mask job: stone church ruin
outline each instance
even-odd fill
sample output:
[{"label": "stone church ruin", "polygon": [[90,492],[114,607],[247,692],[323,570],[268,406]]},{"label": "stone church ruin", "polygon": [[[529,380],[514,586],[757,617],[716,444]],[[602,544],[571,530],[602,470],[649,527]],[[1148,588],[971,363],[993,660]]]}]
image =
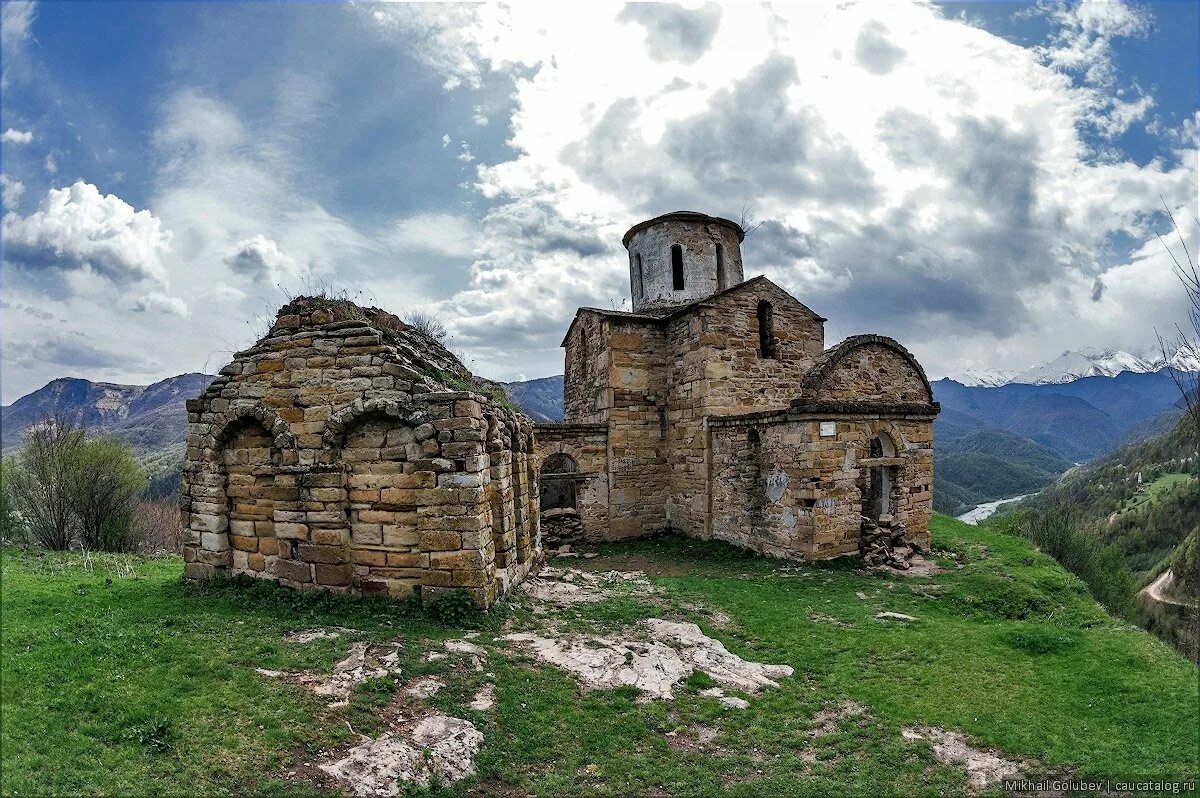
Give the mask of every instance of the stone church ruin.
[{"label": "stone church ruin", "polygon": [[632,310],[580,308],[565,336],[564,423],[536,425],[544,538],[614,540],[663,531],[725,541],[765,554],[801,560],[863,552],[871,562],[894,560],[911,546],[927,545],[932,505],[932,422],[939,411],[926,376],[912,355],[892,338],[859,334],[825,350],[824,319],[763,276],[743,281],[742,229],[734,222],[693,212],[674,212],[634,225],[622,238],[629,255]]},{"label": "stone church ruin", "polygon": [[200,581],[218,574],[262,576],[290,587],[406,597],[419,589],[423,598],[451,589],[465,589],[479,605],[487,606],[527,574],[536,562],[538,515],[532,427],[528,419],[510,407],[499,388],[475,379],[441,344],[383,311],[320,298],[300,298],[281,309],[267,336],[235,357],[199,398],[188,401],[189,431],[182,489],[185,577]]},{"label": "stone church ruin", "polygon": [[636,224],[622,238],[629,255],[632,310],[580,308],[565,335],[564,422],[536,425],[510,405],[497,385],[475,378],[443,345],[384,311],[320,297],[301,297],[282,308],[266,336],[232,360],[201,396],[188,402],[189,431],[182,489],[185,577],[192,581],[242,573],[296,588],[402,597],[465,589],[480,606],[489,606],[539,565],[543,547],[560,549],[578,540],[614,540],[667,532],[731,543],[760,553],[792,559],[816,559],[861,552],[869,562],[897,560],[913,546],[927,545],[932,503],[932,423],[939,410],[923,370],[909,352],[891,338],[862,334],[825,349],[824,319],[763,276],[743,280],[742,229],[734,222],[693,212],[675,212]]}]

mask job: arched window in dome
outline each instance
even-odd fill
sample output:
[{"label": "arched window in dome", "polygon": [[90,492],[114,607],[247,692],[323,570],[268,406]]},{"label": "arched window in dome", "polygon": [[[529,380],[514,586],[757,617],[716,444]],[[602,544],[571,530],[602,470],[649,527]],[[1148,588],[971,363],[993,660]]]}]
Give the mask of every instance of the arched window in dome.
[{"label": "arched window in dome", "polygon": [[682,246],[678,244],[674,244],[671,248],[671,256],[673,283],[673,290],[684,290],[685,285]]}]

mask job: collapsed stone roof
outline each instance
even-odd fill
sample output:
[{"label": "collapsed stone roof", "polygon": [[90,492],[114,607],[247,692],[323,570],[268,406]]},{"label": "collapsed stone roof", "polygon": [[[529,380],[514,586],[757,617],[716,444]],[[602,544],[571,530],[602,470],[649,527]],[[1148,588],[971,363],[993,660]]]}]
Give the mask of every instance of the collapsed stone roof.
[{"label": "collapsed stone roof", "polygon": [[407,367],[408,376],[426,392],[471,390],[507,404],[503,388],[498,383],[476,376],[449,350],[438,340],[401,320],[397,315],[375,307],[363,307],[349,300],[317,296],[299,296],[280,308],[268,333],[248,349],[238,352],[204,393],[217,394],[238,371],[240,362],[273,352],[282,341],[313,335],[334,334],[356,328],[369,328],[381,338],[393,362]]}]

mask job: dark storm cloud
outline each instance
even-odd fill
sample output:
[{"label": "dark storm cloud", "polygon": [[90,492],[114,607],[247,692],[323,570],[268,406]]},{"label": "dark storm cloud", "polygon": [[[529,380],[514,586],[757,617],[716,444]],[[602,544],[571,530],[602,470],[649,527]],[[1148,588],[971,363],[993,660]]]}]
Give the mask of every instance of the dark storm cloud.
[{"label": "dark storm cloud", "polygon": [[743,245],[744,260],[762,267],[787,267],[799,261],[816,258],[824,252],[826,246],[817,236],[797,229],[775,220],[768,220],[759,225],[746,239]]},{"label": "dark storm cloud", "polygon": [[633,98],[619,100],[610,106],[586,140],[567,146],[563,158],[589,182],[625,196],[640,210],[701,206],[714,208],[765,197],[787,202],[811,198],[857,205],[869,205],[877,192],[871,173],[847,144],[832,135],[813,108],[792,109],[786,91],[798,81],[795,60],[775,54],[731,87],[715,93],[708,107],[698,114],[668,123],[661,142],[647,145],[633,126],[641,109]]},{"label": "dark storm cloud", "polygon": [[690,64],[699,59],[709,48],[719,28],[722,8],[711,2],[697,9],[687,9],[663,3],[628,3],[617,17],[619,21],[639,23],[646,31],[646,48],[651,58],[659,62],[674,61]]},{"label": "dark storm cloud", "polygon": [[876,328],[892,334],[920,337],[966,329],[1004,337],[1020,331],[1031,319],[1020,292],[1048,284],[1068,270],[1082,266],[1083,246],[1074,245],[1060,215],[1037,208],[1040,151],[1036,140],[996,120],[959,119],[955,133],[945,139],[927,121],[903,111],[886,116],[883,137],[896,163],[931,169],[956,190],[950,199],[918,217],[916,207],[893,208],[881,221],[859,227],[825,227],[816,231],[829,248],[815,259],[832,280],[806,289],[817,310],[845,326],[844,333]]},{"label": "dark storm cloud", "polygon": [[533,252],[549,253],[557,251],[569,252],[584,258],[609,252],[610,247],[601,240],[590,225],[573,219],[565,219],[549,203],[537,202],[515,202],[494,209],[488,213],[484,222],[491,237],[500,236],[502,240],[523,242]]},{"label": "dark storm cloud", "polygon": [[880,75],[887,74],[904,59],[906,51],[894,44],[886,38],[887,28],[877,21],[871,21],[862,27],[855,43],[855,57],[862,67],[873,74]]}]

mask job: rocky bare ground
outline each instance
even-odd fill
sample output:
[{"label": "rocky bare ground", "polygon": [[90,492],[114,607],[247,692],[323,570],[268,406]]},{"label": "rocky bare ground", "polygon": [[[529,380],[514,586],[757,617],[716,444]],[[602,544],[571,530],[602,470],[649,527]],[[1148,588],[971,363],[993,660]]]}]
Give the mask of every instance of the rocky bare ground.
[{"label": "rocky bare ground", "polygon": [[[614,633],[560,632],[553,614],[576,605],[632,593],[654,596],[657,590],[642,572],[589,572],[570,569],[545,568],[522,586],[541,625],[529,631],[511,631],[499,638],[484,640],[477,631],[433,645],[421,655],[424,661],[455,659],[464,670],[482,672],[489,656],[526,654],[573,675],[583,691],[636,687],[642,701],[676,701],[680,685],[697,671],[717,683],[698,692],[728,710],[747,710],[756,695],[795,675],[791,665],[755,662],[736,655],[693,623],[649,617]],[[448,684],[441,676],[423,674],[400,686],[394,705],[383,711],[387,730],[315,762],[316,768],[356,796],[397,796],[413,788],[450,784],[475,774],[475,758],[485,741],[484,734],[471,720],[447,714],[427,703]],[[400,641],[378,644],[351,642],[347,655],[326,674],[255,669],[265,677],[287,679],[331,700],[330,708],[345,707],[354,687],[376,677],[403,678],[398,664]],[[1002,779],[1027,773],[1030,765],[1006,758],[1003,753],[977,748],[962,734],[942,728],[904,728],[904,739],[927,741],[937,761],[964,769],[971,792],[987,791]],[[870,710],[852,701],[842,701],[819,710],[807,723],[809,739],[816,739],[835,732],[842,722],[871,723]],[[701,750],[711,745],[721,731],[716,726],[666,733],[672,748]],[[491,712],[497,700],[494,679],[489,673],[464,707],[479,713]],[[297,645],[353,635],[355,630],[326,628],[290,632],[283,640]],[[880,612],[879,620],[905,623],[917,619],[897,613]]]}]

